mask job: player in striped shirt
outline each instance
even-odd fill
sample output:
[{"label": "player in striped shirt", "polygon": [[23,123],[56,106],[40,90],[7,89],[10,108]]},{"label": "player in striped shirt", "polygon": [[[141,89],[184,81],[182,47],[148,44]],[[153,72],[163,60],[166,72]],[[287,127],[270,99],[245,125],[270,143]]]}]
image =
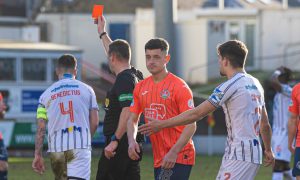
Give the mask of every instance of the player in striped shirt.
[{"label": "player in striped shirt", "polygon": [[[140,157],[139,153],[140,149],[136,139],[138,120],[141,113],[144,113],[146,123],[148,118],[157,118],[162,121],[175,116],[187,110],[194,108],[192,93],[188,86],[183,80],[169,72],[166,67],[167,64],[170,59],[170,55],[168,53],[169,46],[166,40],[159,38],[150,40],[146,43],[145,48],[146,62],[147,68],[152,75],[144,80],[138,83],[135,88],[133,94],[133,101],[130,108],[131,113],[128,121],[127,132],[129,144],[128,153],[130,158],[137,161]],[[195,151],[192,139],[191,138],[194,133],[196,128],[196,123],[165,129],[160,132],[150,136],[150,140],[152,145],[154,162],[154,172],[156,180],[164,179],[181,180],[188,180],[191,170],[195,160]]]},{"label": "player in striped shirt", "polygon": [[[7,178],[8,165],[7,161],[8,159],[8,155],[6,147],[5,147],[2,133],[0,131],[0,179],[2,180],[6,180]],[[0,92],[0,119],[4,118],[4,116],[6,109],[7,108],[2,95]]]},{"label": "player in striped shirt", "polygon": [[98,107],[95,94],[92,88],[84,83],[75,79],[76,73],[77,61],[73,55],[63,55],[58,60],[58,64],[56,70],[59,80],[48,88],[41,96],[39,100],[39,105],[37,111],[37,124],[38,122],[35,145],[35,157],[32,164],[33,169],[37,172],[41,174],[45,171],[45,168],[42,156],[43,139],[46,132],[46,123],[48,130],[48,151],[50,154],[51,166],[55,175],[55,179],[90,179],[91,153],[91,140],[98,126],[99,119],[98,114]]},{"label": "player in striped shirt", "polygon": [[283,180],[285,175],[288,179],[293,179],[292,174],[289,163],[290,163],[291,154],[288,148],[288,121],[289,115],[288,106],[290,105],[291,97],[290,99],[292,88],[288,84],[292,74],[291,70],[285,67],[279,67],[273,74],[271,78],[271,82],[273,87],[277,92],[274,98],[273,109],[273,123],[272,130],[273,128],[272,141],[272,148],[275,155],[275,166],[273,167],[273,171],[272,180]]},{"label": "player in striped shirt", "polygon": [[140,127],[140,131],[146,134],[150,134],[158,131],[162,129],[191,123],[201,119],[221,106],[224,110],[228,135],[226,145],[225,151],[220,169],[217,178],[222,180],[231,179],[253,180],[262,162],[262,151],[261,144],[259,140],[259,134],[261,135],[264,144],[265,164],[270,165],[274,163],[274,156],[271,147],[271,128],[268,119],[265,107],[263,89],[258,80],[246,72],[244,68],[248,50],[243,42],[235,40],[231,40],[219,45],[217,49],[219,58],[220,74],[227,77],[229,79],[217,87],[208,99],[196,107],[177,116],[164,121],[160,121],[152,119],[151,122]]},{"label": "player in striped shirt", "polygon": [[[289,105],[289,110],[291,114],[290,117],[288,124],[288,145],[290,150],[294,155],[294,164],[292,172],[293,176],[297,178],[297,180],[300,180],[300,132],[299,134],[300,128],[299,118],[300,112],[300,83],[298,83],[292,90],[292,92],[291,96],[292,102],[290,106]],[[296,142],[295,147],[294,146],[294,141]]]}]

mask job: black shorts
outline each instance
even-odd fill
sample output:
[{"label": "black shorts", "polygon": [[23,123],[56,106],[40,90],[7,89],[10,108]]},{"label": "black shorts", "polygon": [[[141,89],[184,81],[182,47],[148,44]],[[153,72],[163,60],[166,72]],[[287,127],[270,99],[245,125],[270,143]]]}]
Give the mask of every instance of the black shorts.
[{"label": "black shorts", "polygon": [[6,163],[8,159],[8,155],[6,147],[4,146],[4,142],[2,138],[0,141],[0,160],[2,161],[6,161]]},{"label": "black shorts", "polygon": [[155,180],[189,180],[190,172],[191,174],[192,165],[185,165],[176,163],[174,167],[171,169],[162,169],[161,167],[157,168],[154,169],[154,172]]},{"label": "black shorts", "polygon": [[[109,159],[106,158],[104,154],[104,149],[103,151],[100,159],[98,165],[98,169],[97,173],[96,180],[140,180],[140,168],[139,161],[135,161],[130,159],[128,155],[128,144],[127,135],[125,134],[120,141],[120,142],[117,149],[116,154],[113,158]],[[105,148],[110,142],[110,139],[108,138],[105,144]],[[142,152],[142,148],[140,145],[141,150]],[[142,156],[142,154],[139,155]]]}]

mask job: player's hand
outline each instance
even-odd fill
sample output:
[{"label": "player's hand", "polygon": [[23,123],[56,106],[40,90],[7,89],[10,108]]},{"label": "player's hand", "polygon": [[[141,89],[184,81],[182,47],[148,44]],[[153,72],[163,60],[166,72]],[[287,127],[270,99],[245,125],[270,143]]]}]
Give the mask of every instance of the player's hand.
[{"label": "player's hand", "polygon": [[99,35],[104,32],[106,31],[106,21],[104,17],[105,16],[99,16],[98,19],[98,24],[97,25],[98,29],[98,33]]},{"label": "player's hand", "polygon": [[141,152],[140,149],[140,148],[139,144],[135,141],[131,143],[130,142],[128,149],[128,156],[131,158],[129,159],[136,160],[140,159],[140,156],[137,154]]},{"label": "player's hand", "polygon": [[109,145],[106,146],[104,150],[104,154],[107,159],[109,159],[115,156],[116,152],[115,152],[118,146],[118,142],[116,141],[111,141]]},{"label": "player's hand", "polygon": [[148,135],[148,136],[155,133],[159,132],[162,128],[161,125],[162,121],[151,118],[147,118],[148,122],[147,123],[140,126],[139,126],[138,130],[141,134]]},{"label": "player's hand", "polygon": [[289,147],[288,147],[290,152],[293,154],[295,153],[295,148],[292,144],[290,145],[289,143]]},{"label": "player's hand", "polygon": [[274,154],[273,154],[272,150],[265,150],[264,155],[265,155],[264,162],[264,166],[270,166],[270,165],[274,166],[275,162]]},{"label": "player's hand", "polygon": [[176,162],[177,157],[177,153],[176,153],[171,150],[165,155],[164,159],[163,157],[162,166],[161,164],[162,168],[167,169],[172,169],[174,166]]},{"label": "player's hand", "polygon": [[44,161],[42,156],[35,156],[35,157],[32,163],[32,167],[34,171],[42,175],[45,171],[45,166]]}]

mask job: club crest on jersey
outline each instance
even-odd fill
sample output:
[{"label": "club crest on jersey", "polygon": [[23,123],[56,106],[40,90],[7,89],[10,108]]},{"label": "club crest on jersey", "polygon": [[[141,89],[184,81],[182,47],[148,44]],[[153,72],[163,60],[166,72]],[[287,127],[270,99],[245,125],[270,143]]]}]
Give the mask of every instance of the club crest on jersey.
[{"label": "club crest on jersey", "polygon": [[108,107],[109,106],[109,102],[110,102],[108,98],[106,98],[105,101],[105,107]]},{"label": "club crest on jersey", "polygon": [[194,108],[194,106],[193,99],[189,99],[188,102],[188,107],[190,108]]},{"label": "club crest on jersey", "polygon": [[169,98],[170,94],[170,93],[167,89],[163,89],[165,90],[162,90],[160,94],[161,98],[165,99]]}]

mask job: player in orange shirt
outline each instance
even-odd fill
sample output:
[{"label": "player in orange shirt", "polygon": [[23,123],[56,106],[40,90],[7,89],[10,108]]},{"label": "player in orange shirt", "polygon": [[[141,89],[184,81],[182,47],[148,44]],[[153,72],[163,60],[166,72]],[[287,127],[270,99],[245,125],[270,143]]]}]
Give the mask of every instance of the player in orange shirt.
[{"label": "player in orange shirt", "polygon": [[[300,128],[299,118],[300,112],[300,83],[299,83],[293,88],[291,96],[292,102],[293,103],[289,106],[289,110],[291,114],[290,117],[288,124],[288,140],[289,148],[292,153],[294,153],[294,164],[292,172],[293,176],[298,180],[300,180],[300,132],[299,134]],[[296,140],[296,145],[294,148],[293,144],[295,138]]]},{"label": "player in orange shirt", "polygon": [[[147,69],[153,75],[138,83],[135,88],[133,94],[133,101],[130,109],[131,113],[128,121],[127,132],[129,144],[128,153],[130,158],[134,160],[139,159],[139,146],[135,139],[137,132],[138,120],[141,113],[144,113],[146,123],[148,118],[156,118],[160,120],[164,120],[175,116],[187,110],[194,108],[192,93],[188,86],[183,80],[169,72],[166,67],[167,64],[170,59],[170,55],[168,53],[169,46],[167,41],[160,38],[150,40],[145,44],[146,63]],[[150,136],[150,140],[152,144],[154,163],[154,174],[156,180],[164,179],[179,180],[188,180],[192,167],[195,162],[195,151],[193,143],[191,139],[196,129],[196,124],[195,123],[184,126],[179,126],[165,129],[157,133]]]}]

